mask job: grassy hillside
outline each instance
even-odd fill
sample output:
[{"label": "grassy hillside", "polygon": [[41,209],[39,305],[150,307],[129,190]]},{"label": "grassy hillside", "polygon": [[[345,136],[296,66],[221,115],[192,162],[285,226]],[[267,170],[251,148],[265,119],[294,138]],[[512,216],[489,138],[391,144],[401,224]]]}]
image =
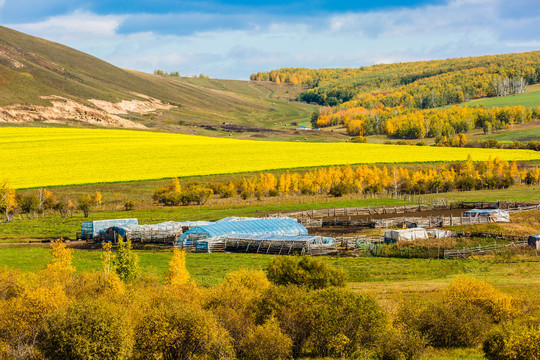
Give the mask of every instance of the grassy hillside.
[{"label": "grassy hillside", "polygon": [[536,84],[527,87],[525,93],[520,94],[497,97],[472,100],[464,104],[469,106],[480,105],[484,105],[488,107],[496,107],[515,106],[520,105],[531,108],[535,107],[540,106],[540,84]]},{"label": "grassy hillside", "polygon": [[[0,26],[0,83],[2,87],[0,94],[0,106],[23,104],[32,112],[31,105],[50,105],[50,101],[42,97],[52,95],[64,97],[93,108],[96,107],[87,99],[97,99],[115,103],[124,100],[137,100],[146,101],[148,96],[176,106],[169,110],[162,110],[145,114],[133,112],[122,116],[151,128],[183,133],[229,136],[244,136],[261,132],[265,127],[278,130],[265,135],[283,138],[293,134],[291,123],[307,124],[314,107],[308,104],[288,102],[287,98],[295,98],[302,88],[294,86],[236,81],[163,77],[122,69],[89,55],[59,44],[25,34]],[[227,129],[217,128],[218,123],[233,123]]]},{"label": "grassy hillside", "polygon": [[155,179],[163,178],[231,173],[329,165],[367,163],[410,163],[465,160],[470,153],[475,161],[480,161],[497,156],[502,160],[540,160],[540,151],[455,148],[438,148],[411,146],[344,143],[332,143],[326,144],[236,140],[128,130],[84,129],[5,128],[0,133],[0,179],[9,178],[15,187],[21,188],[28,187]]}]

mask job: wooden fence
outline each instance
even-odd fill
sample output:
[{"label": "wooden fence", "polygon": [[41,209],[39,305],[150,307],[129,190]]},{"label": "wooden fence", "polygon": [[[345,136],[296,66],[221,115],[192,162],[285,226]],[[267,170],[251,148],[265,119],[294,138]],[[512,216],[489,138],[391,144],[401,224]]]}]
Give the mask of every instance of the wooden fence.
[{"label": "wooden fence", "polygon": [[510,202],[506,201],[502,202],[465,202],[455,202],[445,203],[441,205],[425,205],[421,204],[415,205],[393,206],[367,207],[355,207],[337,208],[317,209],[300,211],[296,212],[274,214],[278,216],[286,216],[301,219],[306,219],[333,218],[355,216],[367,216],[387,214],[405,214],[419,212],[439,211],[443,210],[464,209],[462,210],[478,208],[486,209],[491,208],[498,208],[506,210],[510,212],[515,212],[533,210],[540,210],[540,203],[536,204],[528,202]]},{"label": "wooden fence", "polygon": [[509,243],[495,243],[487,245],[471,247],[465,247],[460,249],[444,250],[444,258],[467,258],[474,255],[483,255],[496,252],[502,249],[508,249],[520,247],[527,246],[528,244],[527,240],[522,240]]}]

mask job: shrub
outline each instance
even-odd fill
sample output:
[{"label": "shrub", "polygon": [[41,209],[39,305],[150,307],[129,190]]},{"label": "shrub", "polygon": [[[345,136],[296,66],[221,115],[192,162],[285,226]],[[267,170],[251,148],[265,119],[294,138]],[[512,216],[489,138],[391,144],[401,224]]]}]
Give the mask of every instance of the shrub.
[{"label": "shrub", "polygon": [[483,339],[486,332],[490,326],[489,316],[479,307],[471,304],[465,303],[459,304],[453,303],[437,302],[431,304],[420,311],[420,313],[414,324],[416,329],[420,331],[428,340],[431,346],[442,348],[471,347],[478,345]]},{"label": "shrub", "polygon": [[94,299],[101,296],[109,296],[114,298],[123,294],[125,290],[125,284],[122,282],[117,274],[112,272],[107,273],[103,272],[92,272],[88,273],[83,273],[76,275],[74,280],[70,284],[67,289],[67,294],[77,299],[94,298]]},{"label": "shrub", "polygon": [[367,143],[367,137],[363,136],[356,136],[351,139],[352,144],[353,143]]},{"label": "shrub", "polygon": [[354,184],[350,184],[342,182],[338,182],[340,183],[333,184],[330,188],[328,192],[329,195],[336,197],[340,197],[346,194],[359,192],[358,191],[358,187]]},{"label": "shrub", "polygon": [[484,342],[483,347],[486,358],[490,360],[540,360],[540,324],[529,326],[515,326],[510,328],[506,327],[490,334]]},{"label": "shrub", "polygon": [[472,304],[481,308],[492,317],[493,321],[497,322],[517,316],[520,312],[520,301],[496,289],[489,283],[463,275],[456,278],[444,291],[444,298],[446,302],[456,303],[456,307],[462,304]]},{"label": "shrub", "polygon": [[139,321],[135,329],[135,359],[190,359],[194,358],[215,359],[234,359],[234,351],[231,344],[231,339],[226,330],[220,326],[212,314],[199,308],[172,301],[165,304],[160,304],[148,310],[147,314]]},{"label": "shrub", "polygon": [[134,210],[135,206],[135,202],[132,200],[127,200],[124,204],[124,208],[127,212],[128,211]]},{"label": "shrub", "polygon": [[0,302],[0,342],[5,342],[9,347],[8,351],[11,356],[6,358],[17,358],[21,359],[32,358],[36,357],[36,348],[38,335],[43,322],[46,317],[65,306],[69,301],[63,290],[59,287],[45,288],[47,287],[41,287],[34,289],[26,289],[19,296]]},{"label": "shrub", "polygon": [[74,304],[65,310],[57,312],[46,320],[41,333],[39,347],[47,357],[57,359],[129,359],[132,349],[132,329],[124,308],[111,302],[94,301],[91,300]]},{"label": "shrub", "polygon": [[256,326],[245,335],[240,341],[240,346],[239,357],[243,359],[252,360],[263,360],[286,359],[290,358],[292,349],[292,342],[291,338],[282,332],[278,322],[274,319],[270,319],[262,325]]},{"label": "shrub", "polygon": [[278,321],[283,332],[289,336],[292,340],[292,352],[294,357],[300,357],[305,343],[311,334],[311,323],[307,313],[311,303],[307,289],[292,285],[286,286],[271,286],[264,294],[259,305],[256,309],[257,323],[264,323],[270,319],[274,318]]},{"label": "shrub", "polygon": [[307,347],[311,349],[312,354],[318,356],[344,356],[351,355],[360,350],[372,347],[385,325],[385,315],[378,303],[373,297],[365,294],[358,294],[346,289],[329,288],[322,290],[314,291],[309,298],[310,302],[307,312],[311,330],[311,334],[307,342]]},{"label": "shrub", "polygon": [[423,352],[427,343],[427,341],[419,331],[406,326],[390,327],[378,341],[376,354],[378,359],[383,360],[411,360],[418,359]]},{"label": "shrub", "polygon": [[347,281],[347,276],[344,270],[332,267],[322,260],[316,259],[311,257],[304,256],[300,257],[278,257],[271,261],[267,269],[268,279],[273,283],[279,285],[286,285],[291,284],[303,286],[313,289],[320,289],[332,286],[342,287],[346,285]]},{"label": "shrub", "polygon": [[256,311],[263,295],[270,285],[270,283],[263,272],[254,270],[241,269],[237,271],[229,273],[221,284],[215,287],[209,292],[205,307],[214,313],[222,326],[226,329],[235,341],[235,345],[238,345],[240,341],[255,324]]}]

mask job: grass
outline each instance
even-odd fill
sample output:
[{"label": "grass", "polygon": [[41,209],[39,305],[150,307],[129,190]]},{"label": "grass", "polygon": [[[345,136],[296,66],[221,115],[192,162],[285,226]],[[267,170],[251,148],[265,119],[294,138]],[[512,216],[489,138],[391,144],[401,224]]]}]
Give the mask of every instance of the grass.
[{"label": "grass", "polygon": [[[409,259],[370,257],[321,257],[332,265],[343,268],[348,274],[351,288],[361,291],[373,292],[379,298],[395,298],[405,293],[422,296],[428,296],[432,293],[438,291],[460,274],[468,274],[477,278],[488,281],[511,292],[528,294],[540,290],[540,280],[536,275],[540,268],[540,263],[516,259],[512,262],[499,262],[492,259],[480,260]],[[186,258],[188,270],[195,280],[205,286],[218,284],[228,272],[241,268],[264,269],[275,256],[258,254],[188,253]],[[51,258],[48,246],[5,246],[0,252],[0,267],[6,266],[24,271],[36,271],[43,268]],[[172,254],[170,250],[161,251],[137,250],[143,272],[162,276],[167,269]],[[77,271],[83,272],[97,270],[101,268],[100,250],[73,250],[73,261]],[[534,298],[530,300],[537,304],[540,299]]]},{"label": "grass", "polygon": [[451,148],[434,148],[411,146],[340,143],[325,144],[235,140],[174,134],[124,130],[56,128],[2,128],[0,132],[0,178],[9,178],[15,188],[108,182],[123,182],[127,181],[257,171],[276,169],[364,163],[412,163],[465,160],[470,153],[477,162],[497,155],[501,160],[531,160],[540,159],[540,153],[526,150],[506,150]]},{"label": "grass", "polygon": [[517,141],[524,142],[535,141],[539,141],[540,137],[540,127],[539,127],[529,129],[513,131],[507,131],[483,136],[479,137],[483,140],[488,139],[495,139],[499,141]]},{"label": "grass", "polygon": [[157,223],[167,221],[206,220],[215,220],[229,216],[262,216],[269,213],[326,208],[332,208],[362,206],[385,206],[402,205],[407,203],[400,200],[390,199],[364,199],[360,200],[339,200],[327,202],[297,204],[259,205],[244,205],[238,208],[234,208],[219,206],[195,206],[156,208],[148,210],[91,212],[89,218],[84,218],[82,213],[75,213],[73,217],[49,216],[18,220],[7,223],[2,223],[0,227],[0,242],[25,242],[38,239],[51,239],[63,237],[73,239],[80,228],[82,222],[96,220],[133,217],[138,219],[141,224]]},{"label": "grass", "polygon": [[[295,98],[302,88],[293,86],[254,82],[157,76],[140,72],[121,69],[94,57],[62,45],[15,31],[4,27],[0,27],[0,43],[6,55],[0,63],[0,77],[2,81],[2,91],[0,95],[0,106],[15,104],[38,105],[50,105],[49,101],[41,98],[45,95],[55,95],[69,98],[92,107],[87,99],[98,99],[116,103],[122,100],[145,99],[140,93],[177,106],[173,109],[145,114],[132,113],[127,117],[150,128],[203,135],[229,136],[229,132],[218,129],[210,131],[200,128],[201,124],[219,125],[224,122],[232,122],[236,125],[245,125],[256,128],[289,129],[293,122],[305,125],[309,123],[309,118],[315,107],[309,104],[287,101],[291,98]],[[292,131],[271,133],[273,137],[284,138],[292,136]],[[246,136],[259,132],[252,130],[246,133],[241,132],[230,134],[236,136]],[[14,68],[12,60],[24,65],[19,68]],[[81,124],[71,123],[77,127]]]},{"label": "grass", "polygon": [[472,100],[466,103],[469,106],[480,105],[484,105],[488,107],[494,107],[515,106],[520,105],[531,108],[533,107],[540,106],[540,85],[531,85],[533,86],[528,86],[526,92],[522,94],[512,95],[499,97],[487,98]]}]

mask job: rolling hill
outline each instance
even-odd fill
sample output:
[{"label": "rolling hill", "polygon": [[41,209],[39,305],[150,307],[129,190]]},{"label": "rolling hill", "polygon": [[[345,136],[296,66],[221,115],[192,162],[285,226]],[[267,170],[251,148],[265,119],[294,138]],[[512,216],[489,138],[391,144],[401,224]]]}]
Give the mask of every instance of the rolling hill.
[{"label": "rolling hill", "polygon": [[135,128],[152,128],[166,131],[208,135],[243,136],[264,132],[271,136],[281,138],[291,135],[291,123],[307,124],[313,109],[311,105],[288,101],[287,98],[295,98],[302,88],[297,86],[291,86],[237,81],[164,77],[119,68],[97,58],[63,45],[21,33],[4,27],[0,27],[0,122],[31,124],[57,123],[73,126],[101,126]]}]

